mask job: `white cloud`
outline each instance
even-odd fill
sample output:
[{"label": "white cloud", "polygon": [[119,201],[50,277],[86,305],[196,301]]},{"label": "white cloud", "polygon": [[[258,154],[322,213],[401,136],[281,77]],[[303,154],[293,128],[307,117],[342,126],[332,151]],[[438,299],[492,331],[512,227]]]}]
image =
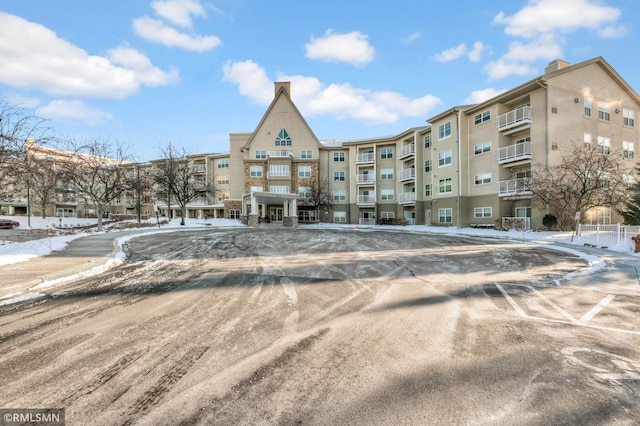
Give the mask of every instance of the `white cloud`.
[{"label": "white cloud", "polygon": [[375,56],[375,50],[368,42],[368,36],[355,31],[345,34],[336,34],[330,29],[325,32],[323,37],[317,39],[313,36],[310,43],[305,44],[306,52],[306,57],[311,59],[329,62],[343,62],[358,66],[365,66],[373,60]]},{"label": "white cloud", "polygon": [[562,56],[562,47],[556,38],[551,34],[544,34],[527,43],[517,41],[510,44],[508,52],[503,57],[504,60],[510,62],[520,62],[529,63],[537,61],[541,59],[546,60],[550,60],[558,58]]},{"label": "white cloud", "polygon": [[0,82],[10,87],[37,89],[56,96],[88,97],[110,99],[123,99],[137,93],[141,84],[148,84],[152,81],[156,84],[165,84],[175,79],[174,72],[167,74],[149,64],[143,73],[140,69],[117,65],[104,57],[92,55],[60,38],[55,33],[44,26],[27,21],[20,17],[0,11]]},{"label": "white cloud", "polygon": [[46,105],[36,109],[36,115],[47,119],[63,122],[80,122],[91,125],[102,125],[107,123],[113,121],[113,115],[98,109],[88,107],[82,101],[76,100],[55,100]]},{"label": "white cloud", "polygon": [[[324,115],[333,116],[337,119],[354,119],[364,122],[376,124],[391,123],[397,122],[401,117],[425,117],[433,109],[441,104],[441,100],[434,96],[429,94],[419,98],[409,98],[398,93],[386,91],[372,91],[368,89],[355,88],[348,84],[335,84],[325,85],[316,78],[298,75],[290,76],[282,74],[278,76],[278,81],[292,81],[292,96],[297,106],[305,116]],[[259,103],[268,104],[273,100],[273,83],[267,76],[263,68],[251,61],[246,61],[237,63],[227,63],[224,68],[224,80],[238,84],[240,93]]]},{"label": "white cloud", "polygon": [[144,84],[150,86],[159,86],[177,82],[179,77],[178,71],[174,69],[167,73],[153,66],[149,58],[135,49],[124,45],[108,50],[108,58],[114,63],[136,71],[136,79],[140,84]]},{"label": "white cloud", "polygon": [[171,23],[183,27],[192,28],[193,24],[191,17],[192,15],[202,17],[206,17],[207,15],[206,11],[199,0],[156,0],[150,3],[156,14]]},{"label": "white cloud", "polygon": [[400,41],[404,44],[410,44],[417,40],[421,37],[421,33],[419,32],[415,32]]},{"label": "white cloud", "polygon": [[440,62],[448,62],[457,59],[462,56],[466,54],[467,49],[464,43],[462,43],[455,47],[440,52],[433,55],[432,58]]},{"label": "white cloud", "polygon": [[491,80],[498,80],[512,75],[525,76],[535,74],[536,70],[535,68],[529,65],[515,62],[510,62],[502,58],[501,59],[487,63],[484,67],[485,73],[486,71]]},{"label": "white cloud", "polygon": [[485,48],[484,44],[480,41],[476,41],[473,46],[473,50],[468,53],[468,57],[471,62],[479,62],[482,54],[485,49]]},{"label": "white cloud", "polygon": [[616,8],[602,5],[598,2],[593,0],[530,0],[527,5],[511,16],[507,16],[502,11],[494,18],[493,23],[506,25],[505,31],[508,35],[530,38],[542,33],[563,32],[568,32],[582,29],[601,30],[608,24],[617,21],[622,12]]},{"label": "white cloud", "polygon": [[204,36],[198,35],[191,35],[180,32],[174,28],[166,25],[160,20],[144,16],[133,21],[133,29],[135,33],[147,40],[159,43],[169,47],[178,47],[190,51],[203,52],[211,50],[221,45],[221,40],[215,35]]},{"label": "white cloud", "polygon": [[486,88],[486,89],[472,91],[471,95],[462,102],[465,104],[476,104],[481,103],[498,95],[506,91],[503,89]]},{"label": "white cloud", "polygon": [[615,26],[606,26],[602,28],[597,31],[598,35],[606,39],[614,38],[618,38],[628,34],[628,30],[626,26],[621,25]]}]

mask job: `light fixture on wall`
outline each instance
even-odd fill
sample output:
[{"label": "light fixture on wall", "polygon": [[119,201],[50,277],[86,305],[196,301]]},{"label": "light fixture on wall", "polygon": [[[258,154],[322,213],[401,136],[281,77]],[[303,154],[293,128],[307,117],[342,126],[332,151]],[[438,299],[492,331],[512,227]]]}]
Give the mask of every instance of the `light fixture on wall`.
[{"label": "light fixture on wall", "polygon": [[617,115],[620,111],[620,109],[618,108],[617,109],[616,107],[615,112]]},{"label": "light fixture on wall", "polygon": [[577,97],[575,97],[574,100],[575,103],[579,103],[580,101],[581,100]]}]

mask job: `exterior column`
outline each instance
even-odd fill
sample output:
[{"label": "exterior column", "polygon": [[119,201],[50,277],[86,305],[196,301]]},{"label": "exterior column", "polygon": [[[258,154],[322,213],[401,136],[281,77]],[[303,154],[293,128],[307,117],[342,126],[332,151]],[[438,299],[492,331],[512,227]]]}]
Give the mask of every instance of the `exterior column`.
[{"label": "exterior column", "polygon": [[248,220],[248,225],[252,227],[256,227],[259,225],[258,206],[257,201],[253,192],[252,192],[250,196],[251,209],[250,212]]}]

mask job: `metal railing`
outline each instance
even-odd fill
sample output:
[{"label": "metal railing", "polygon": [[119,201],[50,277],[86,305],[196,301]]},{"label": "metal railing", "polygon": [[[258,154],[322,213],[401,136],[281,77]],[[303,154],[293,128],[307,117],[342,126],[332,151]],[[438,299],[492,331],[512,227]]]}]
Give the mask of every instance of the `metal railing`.
[{"label": "metal railing", "polygon": [[416,193],[414,192],[403,192],[398,194],[398,202],[401,203],[411,202],[415,202],[416,198]]},{"label": "metal railing", "polygon": [[640,226],[633,226],[617,224],[603,225],[578,224],[575,241],[604,247],[615,246],[619,246],[633,248],[636,244],[630,239],[640,233]]},{"label": "metal railing", "polygon": [[372,195],[358,195],[357,198],[357,204],[375,204],[376,200],[376,197]]},{"label": "metal railing", "polygon": [[375,183],[375,175],[371,174],[360,174],[356,176],[356,183],[359,184],[371,184]]},{"label": "metal railing", "polygon": [[509,162],[532,158],[532,142],[523,142],[498,149],[498,163],[501,164]]},{"label": "metal railing", "polygon": [[522,124],[531,123],[532,121],[532,107],[527,105],[508,112],[499,116],[497,120],[497,126],[498,130],[505,130]]},{"label": "metal railing", "polygon": [[359,224],[362,225],[375,225],[376,223],[376,219],[374,218],[359,218]]},{"label": "metal railing", "polygon": [[402,158],[415,154],[415,144],[411,143],[413,144],[406,145],[400,148],[398,155],[400,159],[401,158]]},{"label": "metal railing", "polygon": [[530,181],[528,178],[519,178],[517,179],[499,181],[498,195],[501,197],[507,196],[522,195],[530,195],[531,191],[527,188]]},{"label": "metal railing", "polygon": [[416,178],[415,177],[415,168],[407,168],[398,171],[398,179],[399,181]]},{"label": "metal railing", "polygon": [[292,151],[288,150],[279,150],[275,151],[269,151],[268,154],[269,157],[280,158],[292,156]]},{"label": "metal railing", "polygon": [[374,162],[375,158],[375,154],[372,152],[365,152],[367,153],[362,153],[357,155],[356,160],[357,163],[365,163]]}]

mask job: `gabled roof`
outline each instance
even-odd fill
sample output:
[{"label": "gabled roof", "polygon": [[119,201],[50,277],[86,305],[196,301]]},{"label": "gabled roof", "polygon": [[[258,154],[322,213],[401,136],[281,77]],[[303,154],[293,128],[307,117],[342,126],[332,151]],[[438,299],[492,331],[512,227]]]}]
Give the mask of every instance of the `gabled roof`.
[{"label": "gabled roof", "polygon": [[262,118],[243,147],[239,150],[243,151],[249,147],[255,138],[257,131],[263,124],[274,108],[280,97],[284,97],[300,120],[312,136],[319,148],[322,148],[322,145],[309,125],[291,99],[289,93],[283,85],[281,85],[275,94],[274,98],[264,114]]}]

